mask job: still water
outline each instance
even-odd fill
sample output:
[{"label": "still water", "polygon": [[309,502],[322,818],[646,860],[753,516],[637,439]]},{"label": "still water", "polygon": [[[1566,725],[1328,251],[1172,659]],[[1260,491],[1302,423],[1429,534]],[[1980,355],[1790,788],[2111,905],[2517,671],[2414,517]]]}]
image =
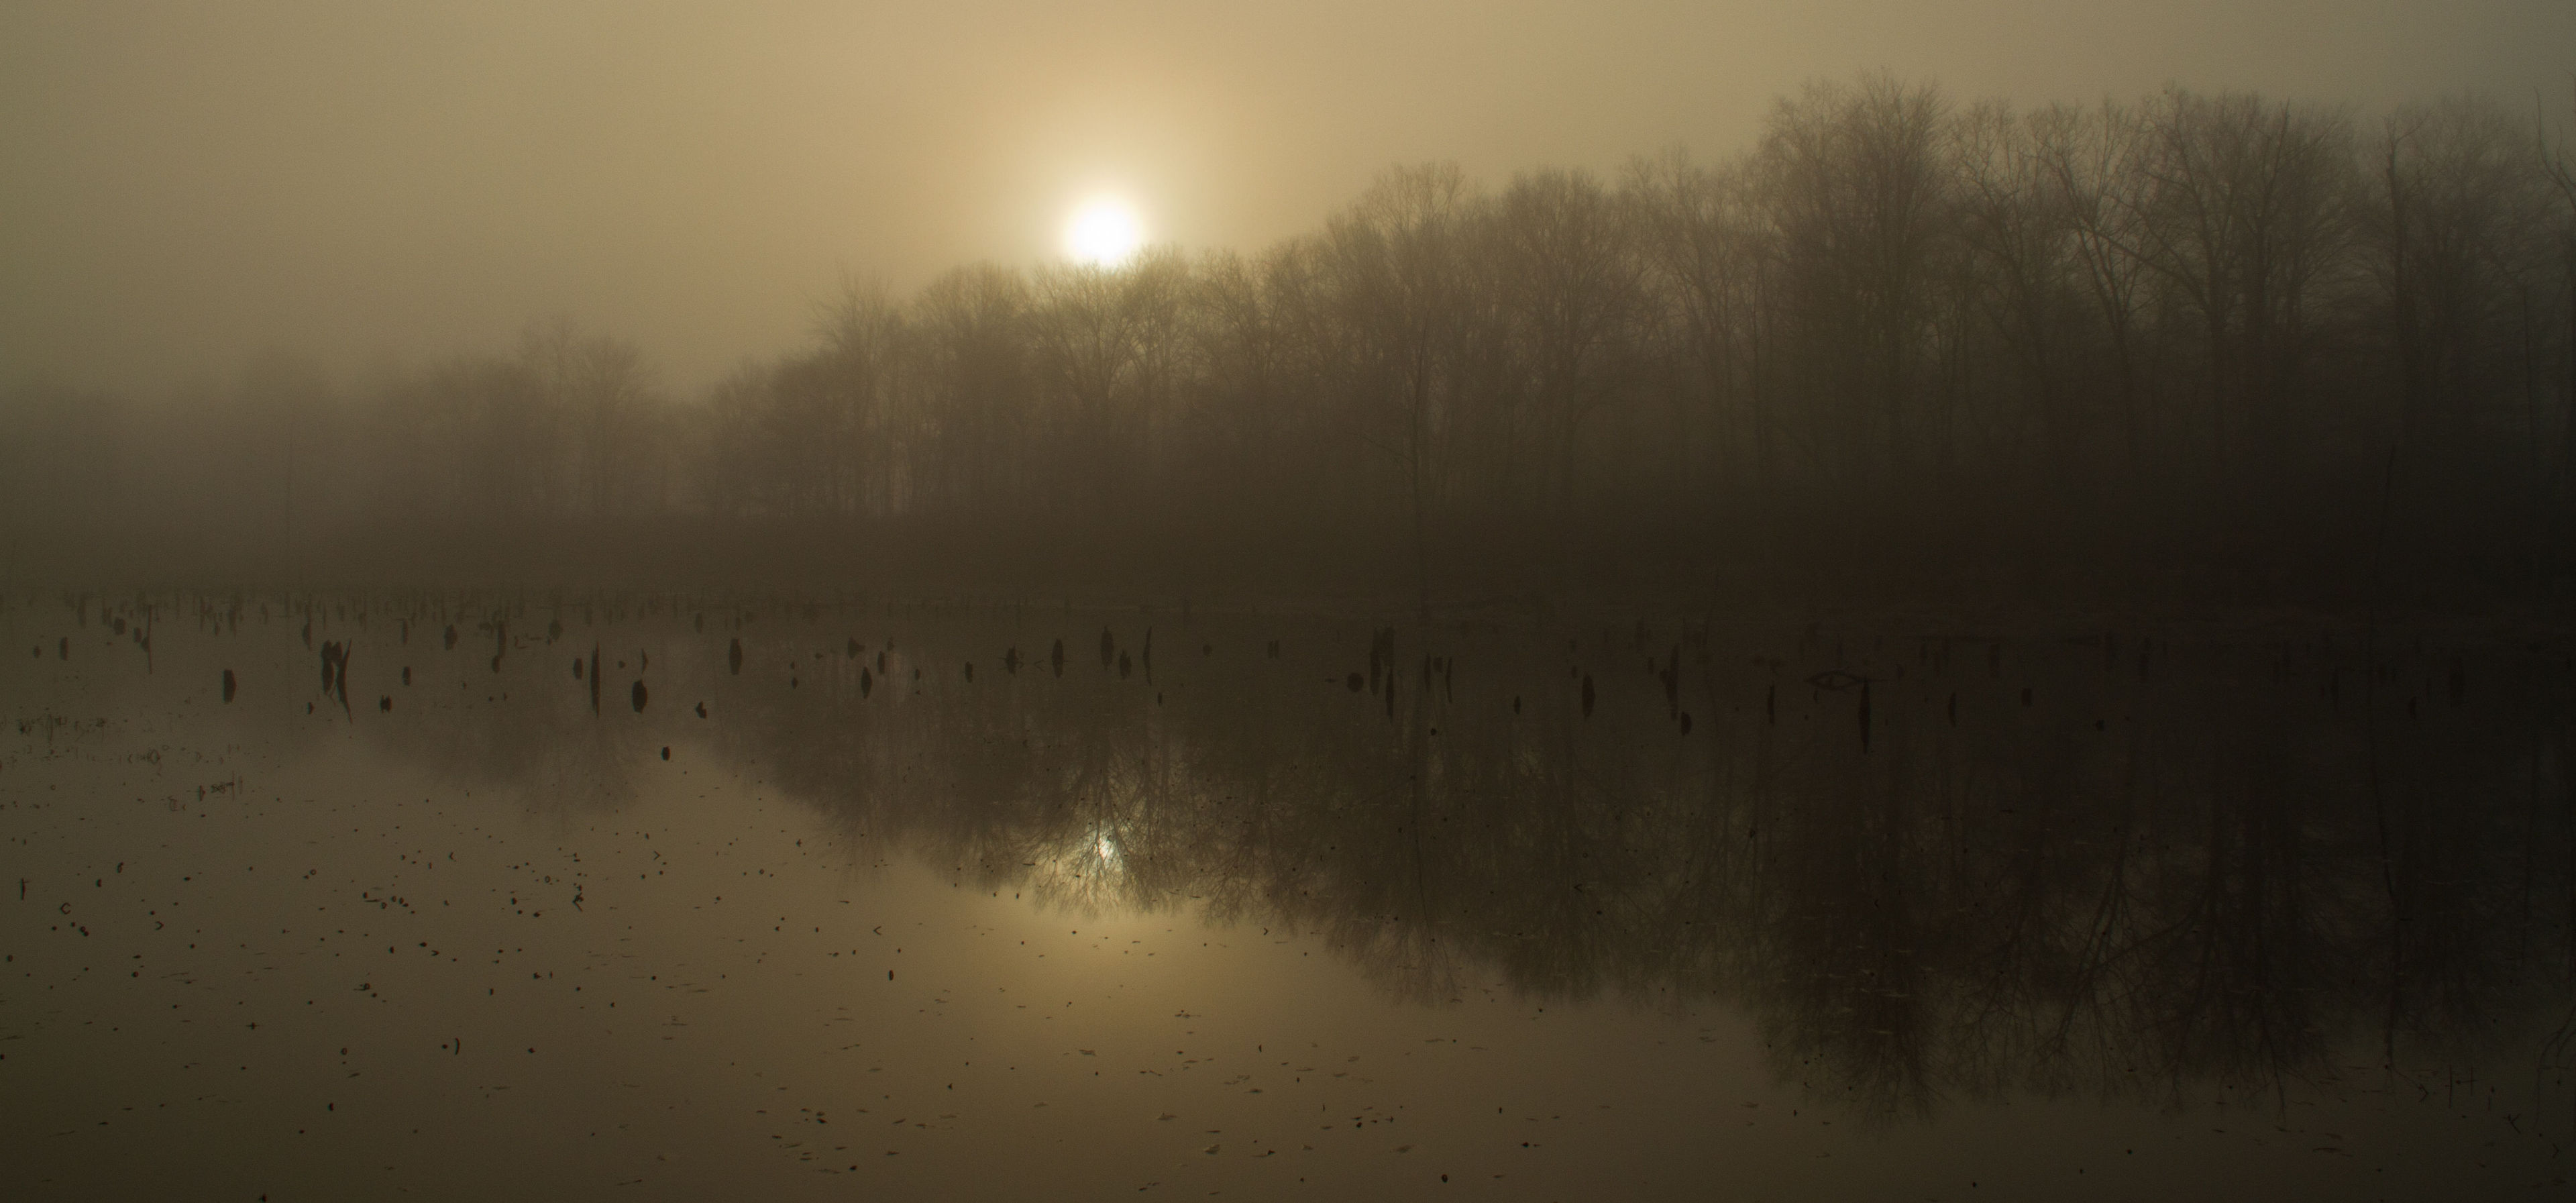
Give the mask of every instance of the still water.
[{"label": "still water", "polygon": [[1319,614],[506,598],[15,598],[0,623],[0,1163],[19,1198],[940,1198],[1135,1197],[1611,1199],[2566,1198],[2575,1143],[2576,676],[2565,639],[2261,628],[1996,632],[1564,615],[1392,621]]}]

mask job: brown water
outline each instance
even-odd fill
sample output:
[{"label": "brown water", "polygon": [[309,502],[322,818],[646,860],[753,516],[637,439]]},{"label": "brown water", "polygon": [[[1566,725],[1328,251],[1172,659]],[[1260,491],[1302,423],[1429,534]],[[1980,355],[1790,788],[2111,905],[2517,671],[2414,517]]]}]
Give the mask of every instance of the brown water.
[{"label": "brown water", "polygon": [[[2576,1129],[2570,973],[2576,881],[2576,680],[2563,642],[2332,638],[2264,633],[2025,637],[1601,619],[1420,624],[1259,615],[463,599],[168,598],[11,603],[0,627],[0,1156],[15,1198],[1031,1198],[1178,1194],[1273,1198],[2565,1198]],[[326,644],[348,647],[345,689],[325,689]]]}]

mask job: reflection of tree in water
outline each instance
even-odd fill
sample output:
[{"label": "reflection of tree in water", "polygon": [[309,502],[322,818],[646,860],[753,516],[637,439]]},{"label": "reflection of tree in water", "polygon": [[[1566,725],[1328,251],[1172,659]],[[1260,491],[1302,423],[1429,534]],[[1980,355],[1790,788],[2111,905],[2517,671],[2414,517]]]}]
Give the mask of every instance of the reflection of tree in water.
[{"label": "reflection of tree in water", "polygon": [[[1002,669],[1002,650],[1087,635],[1071,621],[1002,635],[975,623],[851,651],[791,618],[744,628],[751,655],[739,678],[706,664],[668,694],[720,696],[713,748],[872,848],[905,851],[968,883],[1086,912],[1202,909],[1213,920],[1316,933],[1394,996],[1438,1003],[1491,983],[1542,1001],[1614,996],[1661,1008],[1725,1001],[1755,1015],[1781,1072],[1880,1117],[1925,1112],[1942,1098],[2019,1092],[2177,1100],[2197,1082],[2268,1088],[2348,1070],[2360,1054],[2473,1057],[2564,997],[2570,964],[2570,694],[2553,660],[2489,654],[2464,697],[2439,687],[2447,653],[2398,655],[2366,695],[2355,658],[2327,647],[2159,648],[2152,679],[2115,645],[1874,642],[1866,655],[1816,643],[1785,659],[1694,643],[1671,696],[1653,674],[1668,654],[1625,637],[1538,640],[1440,629],[1400,632],[1393,700],[1342,684],[1366,659],[1363,633],[1314,630],[1296,643],[1334,653],[1270,660],[1257,652],[1271,632],[1163,633],[1152,678],[1093,667]],[[651,754],[577,733],[615,727],[568,703],[440,749],[509,774],[607,774]],[[1856,724],[1862,697],[1820,670],[1870,677],[1867,752]],[[1587,676],[1600,686],[1592,718],[1579,703]]]},{"label": "reflection of tree in water", "polygon": [[[421,689],[402,693],[398,719],[374,724],[371,734],[381,743],[460,786],[509,790],[548,810],[607,810],[626,805],[639,791],[638,775],[664,740],[653,728],[612,715],[606,722],[594,707],[595,689],[588,675],[641,679],[630,653],[609,652],[603,667],[584,665],[585,677],[575,678],[571,668],[592,646],[593,623],[581,621],[582,639],[563,638],[560,621],[551,633],[536,629],[545,623],[520,621],[517,636],[485,619],[477,633],[482,651],[445,651],[421,638],[401,650],[379,636],[376,657],[420,666]],[[485,652],[505,639],[515,644],[487,669]],[[415,722],[418,709],[444,707],[444,718]],[[447,688],[460,673],[466,688],[450,694]],[[612,691],[622,699],[628,691],[621,685]]]}]

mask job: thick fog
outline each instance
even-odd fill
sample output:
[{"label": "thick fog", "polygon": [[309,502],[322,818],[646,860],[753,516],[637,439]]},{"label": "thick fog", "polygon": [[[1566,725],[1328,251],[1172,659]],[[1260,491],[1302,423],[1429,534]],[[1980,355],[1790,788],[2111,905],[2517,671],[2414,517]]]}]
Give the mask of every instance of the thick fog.
[{"label": "thick fog", "polygon": [[2398,102],[2481,88],[2526,114],[2539,87],[2563,118],[2576,10],[2554,0],[2449,3],[2192,0],[2140,5],[1993,0],[1953,3],[1301,4],[1297,6],[769,3],[765,4],[11,4],[0,14],[0,375],[141,393],[232,374],[256,354],[288,350],[341,377],[509,341],[524,324],[561,315],[638,342],[675,387],[703,387],[743,357],[788,350],[845,266],[910,292],[956,264],[1047,259],[1069,206],[1103,187],[1129,196],[1158,241],[1251,253],[1316,227],[1391,164],[1442,159],[1497,187],[1518,171],[1557,166],[1605,172],[1678,143],[1713,158],[1750,146],[1777,96],[1872,69],[1939,81],[1960,100],[2132,101],[2170,85],[2354,105],[2373,115]]},{"label": "thick fog", "polygon": [[1189,1196],[1764,1198],[2565,1198],[2576,1110],[2576,26],[2576,0],[2092,0],[1160,3],[0,3],[0,884],[0,1167],[41,1197],[819,1198]]},{"label": "thick fog", "polygon": [[[688,12],[671,9],[18,11],[10,22],[0,363],[9,579],[176,583],[688,583],[998,593],[1282,594],[1459,600],[1575,590],[1781,601],[2451,605],[2564,596],[2576,523],[2576,97],[2551,49],[2576,44],[2565,10],[2167,6],[2147,16],[1983,4],[1931,17],[1848,5],[1787,17],[1693,7],[1217,16],[1188,9]],[[1059,241],[1076,212],[1094,212],[1116,247]]]}]

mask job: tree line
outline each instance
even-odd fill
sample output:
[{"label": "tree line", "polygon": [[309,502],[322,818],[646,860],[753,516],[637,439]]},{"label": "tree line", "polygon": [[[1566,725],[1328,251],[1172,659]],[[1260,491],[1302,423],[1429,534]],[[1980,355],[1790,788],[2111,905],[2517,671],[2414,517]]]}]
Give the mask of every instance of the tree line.
[{"label": "tree line", "polygon": [[2239,597],[2354,596],[2435,581],[2464,594],[2569,588],[2576,517],[2576,165],[2543,112],[2467,95],[2378,115],[2234,92],[2033,108],[1955,100],[1936,86],[1872,74],[1778,100],[1753,147],[1714,162],[1671,150],[1614,173],[1532,170],[1490,190],[1447,163],[1394,168],[1318,229],[1253,254],[1154,249],[1124,267],[965,265],[907,297],[855,279],[822,306],[805,346],[739,367],[697,396],[662,387],[642,347],[560,322],[532,327],[513,349],[470,353],[347,388],[287,359],[258,363],[234,385],[152,408],[62,389],[18,389],[6,435],[21,527],[185,525],[290,548],[382,529],[834,529],[861,547],[931,531],[953,551],[1012,531],[1009,549],[1155,547],[1121,564],[1227,549],[1363,579],[1471,590],[1605,573],[1701,590],[1744,578],[2020,583],[2041,575],[2133,590],[2167,576]]}]

